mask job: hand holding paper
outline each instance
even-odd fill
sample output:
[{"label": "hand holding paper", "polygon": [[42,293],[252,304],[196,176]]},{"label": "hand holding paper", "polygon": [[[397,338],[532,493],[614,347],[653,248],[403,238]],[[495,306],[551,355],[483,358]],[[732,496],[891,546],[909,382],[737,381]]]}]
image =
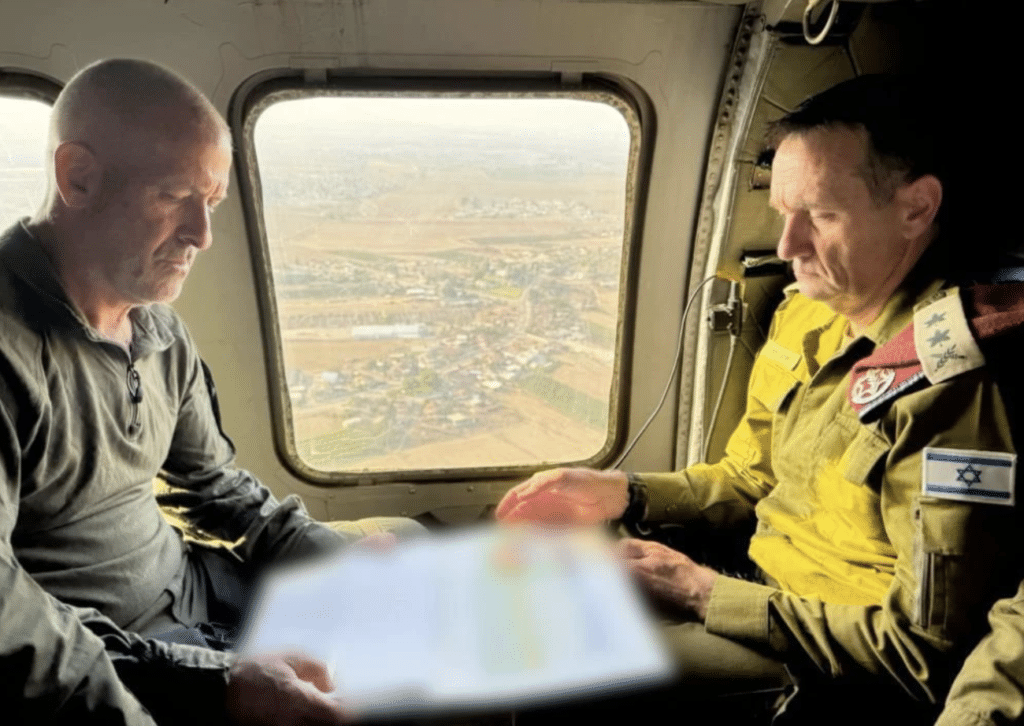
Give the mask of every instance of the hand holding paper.
[{"label": "hand holding paper", "polygon": [[523,527],[493,527],[399,543],[389,551],[351,550],[316,568],[289,572],[270,584],[248,632],[243,653],[300,650],[326,663],[333,674],[338,702],[356,716],[389,716],[431,713],[462,708],[506,708],[655,683],[671,677],[671,665],[609,540],[598,532],[566,531],[553,532]]}]

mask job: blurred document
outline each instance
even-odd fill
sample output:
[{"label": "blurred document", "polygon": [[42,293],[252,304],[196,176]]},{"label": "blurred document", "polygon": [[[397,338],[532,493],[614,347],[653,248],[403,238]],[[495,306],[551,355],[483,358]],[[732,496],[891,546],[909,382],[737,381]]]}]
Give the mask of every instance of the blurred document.
[{"label": "blurred document", "polygon": [[287,571],[269,582],[254,612],[241,648],[246,654],[298,649],[326,662],[331,671],[341,704],[361,717],[429,714],[457,709],[504,709],[651,685],[671,678],[671,661],[637,593],[603,533],[491,527],[406,541],[383,553],[352,548],[313,569]]}]

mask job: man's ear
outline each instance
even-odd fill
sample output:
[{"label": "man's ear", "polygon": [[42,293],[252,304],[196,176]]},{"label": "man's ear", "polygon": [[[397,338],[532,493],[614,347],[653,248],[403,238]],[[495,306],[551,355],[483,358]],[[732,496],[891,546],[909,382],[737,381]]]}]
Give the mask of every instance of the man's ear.
[{"label": "man's ear", "polygon": [[102,168],[92,151],[86,146],[77,142],[64,142],[58,146],[54,153],[54,168],[57,191],[66,207],[77,209],[87,209],[99,195],[102,182]]},{"label": "man's ear", "polygon": [[900,203],[900,219],[906,238],[915,238],[927,233],[935,220],[942,202],[943,192],[941,183],[938,178],[930,174],[926,174],[911,182],[902,186],[897,192]]}]

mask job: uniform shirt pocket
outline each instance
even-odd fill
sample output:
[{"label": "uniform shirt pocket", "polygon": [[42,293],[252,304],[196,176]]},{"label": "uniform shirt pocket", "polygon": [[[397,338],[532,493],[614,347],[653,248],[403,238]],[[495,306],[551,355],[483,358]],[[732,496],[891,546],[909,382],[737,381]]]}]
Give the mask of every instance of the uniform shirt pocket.
[{"label": "uniform shirt pocket", "polygon": [[840,462],[840,470],[844,478],[853,483],[869,485],[876,490],[879,477],[872,477],[881,460],[890,452],[890,446],[888,442],[866,426],[860,426],[851,443],[845,452]]},{"label": "uniform shirt pocket", "polygon": [[794,374],[772,363],[768,362],[755,371],[751,383],[751,395],[765,407],[770,413],[775,414],[783,411],[801,382]]},{"label": "uniform shirt pocket", "polygon": [[989,603],[985,601],[986,594],[991,594],[994,581],[1004,579],[1008,553],[1000,533],[1013,532],[1012,510],[990,505],[958,502],[922,496],[914,507],[915,532],[914,571],[917,583],[914,601],[914,622],[934,635],[949,640],[970,637],[970,624],[982,622]]}]

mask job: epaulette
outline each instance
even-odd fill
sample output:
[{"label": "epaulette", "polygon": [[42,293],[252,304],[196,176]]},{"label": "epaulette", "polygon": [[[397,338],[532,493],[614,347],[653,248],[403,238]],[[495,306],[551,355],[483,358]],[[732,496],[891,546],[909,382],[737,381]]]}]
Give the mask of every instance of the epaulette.
[{"label": "epaulette", "polygon": [[1024,326],[1024,281],[942,290],[915,310],[913,322],[885,344],[853,366],[848,394],[851,405],[864,423],[878,417],[887,403],[917,387],[939,383],[986,364],[979,342]]}]

